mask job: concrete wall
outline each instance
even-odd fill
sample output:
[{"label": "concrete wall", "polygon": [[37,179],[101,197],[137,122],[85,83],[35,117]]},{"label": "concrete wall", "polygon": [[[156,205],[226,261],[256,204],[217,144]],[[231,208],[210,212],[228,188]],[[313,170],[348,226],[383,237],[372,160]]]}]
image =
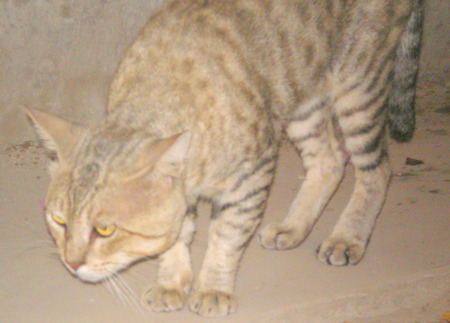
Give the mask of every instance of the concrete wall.
[{"label": "concrete wall", "polygon": [[[34,137],[22,112],[23,107],[34,107],[44,109],[83,123],[94,123],[103,114],[108,84],[124,52],[146,21],[157,8],[167,0],[139,0],[117,1],[93,0],[80,1],[72,0],[0,0],[0,151],[9,146]],[[450,0],[430,0],[428,4],[422,70],[423,75],[439,75],[448,83],[450,32]]]},{"label": "concrete wall", "polygon": [[81,1],[71,0],[0,0],[0,149],[33,137],[29,125],[22,112],[22,107],[37,107],[85,123],[95,122],[103,112],[108,84],[124,52],[151,15],[165,0],[138,0],[116,1],[94,0]]}]

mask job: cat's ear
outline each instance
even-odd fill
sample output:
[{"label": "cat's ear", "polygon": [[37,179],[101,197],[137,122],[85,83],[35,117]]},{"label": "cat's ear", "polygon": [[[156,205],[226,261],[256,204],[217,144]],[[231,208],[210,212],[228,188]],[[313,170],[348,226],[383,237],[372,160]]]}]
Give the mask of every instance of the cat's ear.
[{"label": "cat's ear", "polygon": [[160,171],[166,174],[177,177],[181,174],[185,166],[185,162],[190,145],[191,137],[191,133],[188,131],[182,133],[166,139],[163,139],[168,142],[168,147],[161,155],[156,163],[156,168]]},{"label": "cat's ear", "polygon": [[36,109],[26,108],[25,111],[32,123],[39,137],[43,143],[46,149],[50,152],[52,159],[56,159],[56,161],[63,161],[68,159],[71,153],[79,141],[82,135],[86,131],[83,126],[64,120],[51,114],[40,111]]},{"label": "cat's ear", "polygon": [[131,159],[131,164],[128,165],[129,170],[126,179],[130,180],[144,177],[149,174],[153,174],[157,173],[173,177],[179,177],[185,168],[185,160],[189,149],[191,138],[191,133],[187,131],[171,137],[160,140],[149,139],[148,143],[143,143],[135,153],[135,157]]}]

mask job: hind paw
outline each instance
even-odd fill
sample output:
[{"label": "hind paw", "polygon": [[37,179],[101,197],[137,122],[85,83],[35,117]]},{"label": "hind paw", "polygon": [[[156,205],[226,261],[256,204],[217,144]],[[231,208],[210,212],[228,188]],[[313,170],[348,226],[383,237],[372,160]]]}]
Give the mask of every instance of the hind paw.
[{"label": "hind paw", "polygon": [[355,265],[361,260],[364,255],[366,244],[360,241],[350,241],[345,239],[339,238],[328,238],[318,247],[317,252],[317,257],[321,262],[326,263],[330,265],[337,266],[345,266],[349,264]]}]

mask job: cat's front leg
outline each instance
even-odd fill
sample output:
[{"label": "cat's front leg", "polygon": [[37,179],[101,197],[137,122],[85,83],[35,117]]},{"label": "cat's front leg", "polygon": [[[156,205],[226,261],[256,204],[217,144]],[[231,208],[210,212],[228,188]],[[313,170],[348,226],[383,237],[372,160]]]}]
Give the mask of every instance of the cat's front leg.
[{"label": "cat's front leg", "polygon": [[[231,221],[226,221],[222,218],[217,218],[210,223],[208,246],[201,271],[194,290],[190,297],[189,306],[192,311],[203,316],[221,316],[230,314],[236,311],[237,301],[233,291],[235,277],[240,257],[250,237],[249,235],[244,235],[240,228]],[[249,223],[249,231],[253,231],[254,224]]]},{"label": "cat's front leg", "polygon": [[145,292],[141,300],[144,306],[149,306],[154,312],[166,312],[178,310],[182,308],[186,302],[191,287],[192,279],[192,273],[189,246],[191,243],[195,229],[194,224],[195,212],[188,212],[185,217],[179,237],[176,243],[167,251],[163,254],[159,256],[159,263],[157,284]]},{"label": "cat's front leg", "polygon": [[203,316],[221,316],[233,313],[236,309],[237,303],[233,290],[236,275],[241,257],[262,218],[273,177],[273,172],[277,158],[273,157],[258,162],[248,174],[242,174],[234,187],[214,203],[212,219],[209,229],[208,246],[201,271],[189,300],[189,306],[192,311]]}]

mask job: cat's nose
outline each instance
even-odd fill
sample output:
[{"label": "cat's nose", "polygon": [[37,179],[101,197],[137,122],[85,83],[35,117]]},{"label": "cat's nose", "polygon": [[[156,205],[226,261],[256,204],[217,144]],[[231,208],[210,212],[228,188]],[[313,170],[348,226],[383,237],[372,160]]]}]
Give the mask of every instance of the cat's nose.
[{"label": "cat's nose", "polygon": [[84,264],[81,262],[68,262],[67,265],[69,266],[75,271],[82,265]]}]

